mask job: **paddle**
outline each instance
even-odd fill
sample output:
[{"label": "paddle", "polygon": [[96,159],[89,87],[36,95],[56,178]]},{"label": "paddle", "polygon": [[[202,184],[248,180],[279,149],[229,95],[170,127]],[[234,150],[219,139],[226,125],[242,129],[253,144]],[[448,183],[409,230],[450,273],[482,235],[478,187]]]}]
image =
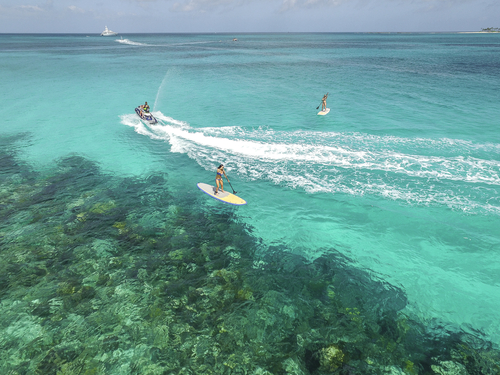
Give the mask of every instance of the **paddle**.
[{"label": "paddle", "polygon": [[233,194],[236,194],[237,193],[232,186],[228,178],[227,179],[227,175],[226,178],[231,187],[233,191]]},{"label": "paddle", "polygon": [[[320,104],[316,109],[316,110],[320,108],[319,107],[323,104],[321,102]],[[329,93],[327,93],[326,95],[327,97]]]}]

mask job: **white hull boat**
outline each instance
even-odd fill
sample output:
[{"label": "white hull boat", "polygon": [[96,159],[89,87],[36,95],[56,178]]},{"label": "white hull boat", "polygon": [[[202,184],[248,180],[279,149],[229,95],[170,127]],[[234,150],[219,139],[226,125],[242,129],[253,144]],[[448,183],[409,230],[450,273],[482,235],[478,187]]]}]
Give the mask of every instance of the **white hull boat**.
[{"label": "white hull boat", "polygon": [[105,26],[105,30],[99,35],[104,36],[115,36],[119,34],[117,33],[112,31],[107,28],[107,26]]}]

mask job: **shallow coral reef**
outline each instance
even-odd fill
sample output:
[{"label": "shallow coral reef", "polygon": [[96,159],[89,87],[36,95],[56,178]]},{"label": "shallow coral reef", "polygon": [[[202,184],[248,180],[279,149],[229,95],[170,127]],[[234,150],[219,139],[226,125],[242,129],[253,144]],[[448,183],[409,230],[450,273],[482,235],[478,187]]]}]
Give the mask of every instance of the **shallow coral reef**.
[{"label": "shallow coral reef", "polygon": [[95,163],[76,155],[58,161],[50,171],[36,172],[18,161],[5,140],[0,153],[0,373],[5,374],[305,374],[424,374],[459,375],[500,374],[500,353],[488,343],[464,333],[443,332],[439,335],[429,332],[423,324],[401,313],[406,303],[403,292],[350,267],[349,261],[333,250],[312,262],[281,248],[264,247],[233,214],[232,209],[209,212],[190,202],[172,198],[168,190],[168,176],[160,174],[139,178],[120,178],[102,173]]}]

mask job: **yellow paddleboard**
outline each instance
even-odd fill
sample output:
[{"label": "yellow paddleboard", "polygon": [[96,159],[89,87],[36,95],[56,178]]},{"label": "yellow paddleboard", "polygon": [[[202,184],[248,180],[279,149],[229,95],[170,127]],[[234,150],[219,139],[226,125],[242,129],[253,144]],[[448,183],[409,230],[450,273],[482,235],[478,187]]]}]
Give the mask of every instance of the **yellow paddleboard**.
[{"label": "yellow paddleboard", "polygon": [[226,203],[234,205],[244,205],[248,202],[237,196],[226,191],[223,192],[219,190],[218,194],[215,196],[216,187],[208,184],[202,183],[198,183],[197,185],[199,189],[213,198]]},{"label": "yellow paddleboard", "polygon": [[329,113],[330,111],[329,107],[328,109],[327,107],[323,112],[323,110],[317,113],[319,115],[325,115]]}]

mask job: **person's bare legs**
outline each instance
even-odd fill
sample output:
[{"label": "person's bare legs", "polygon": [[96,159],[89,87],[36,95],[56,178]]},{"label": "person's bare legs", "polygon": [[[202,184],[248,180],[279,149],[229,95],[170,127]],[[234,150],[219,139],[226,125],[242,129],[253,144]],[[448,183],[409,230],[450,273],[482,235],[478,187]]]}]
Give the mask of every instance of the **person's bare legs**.
[{"label": "person's bare legs", "polygon": [[219,188],[222,192],[224,192],[223,187],[223,180],[221,179],[216,179],[216,189],[215,196],[216,194],[217,196]]}]

